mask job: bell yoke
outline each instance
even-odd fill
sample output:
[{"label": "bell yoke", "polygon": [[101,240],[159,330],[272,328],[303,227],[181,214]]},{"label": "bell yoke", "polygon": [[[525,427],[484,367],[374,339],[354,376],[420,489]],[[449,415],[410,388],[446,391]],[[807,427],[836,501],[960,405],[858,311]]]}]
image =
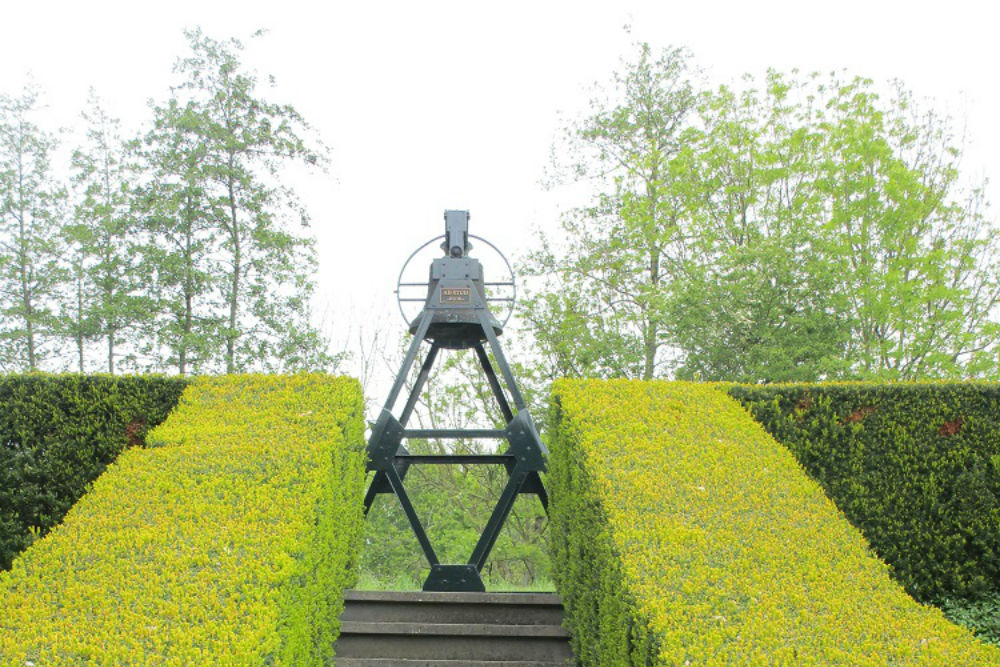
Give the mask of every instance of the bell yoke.
[{"label": "bell yoke", "polygon": [[[546,451],[498,341],[503,327],[490,311],[486,286],[503,285],[513,287],[513,283],[484,283],[482,263],[470,256],[469,211],[449,210],[445,212],[444,256],[432,260],[423,311],[408,326],[413,339],[367,445],[368,470],[375,473],[363,503],[367,514],[377,494],[395,493],[432,569],[422,588],[427,591],[485,591],[480,573],[519,494],[537,494],[547,512],[548,500],[539,472],[544,471]],[[403,486],[405,478],[412,464],[493,464],[505,466],[509,478],[467,564],[441,564]],[[459,350],[473,348],[507,425],[502,429],[409,429],[405,428],[440,349]],[[455,454],[411,455],[402,442],[410,438],[471,439],[506,439],[509,448],[502,454]],[[392,411],[424,340],[431,345],[398,420]],[[483,344],[488,344],[504,382],[499,378]]]}]

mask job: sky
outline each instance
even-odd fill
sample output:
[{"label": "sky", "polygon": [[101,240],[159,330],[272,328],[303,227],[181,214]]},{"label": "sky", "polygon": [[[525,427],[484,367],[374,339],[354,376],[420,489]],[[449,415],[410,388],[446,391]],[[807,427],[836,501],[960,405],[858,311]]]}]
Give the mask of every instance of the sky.
[{"label": "sky", "polygon": [[[22,2],[0,8],[0,93],[17,94],[29,73],[43,91],[52,125],[74,125],[92,85],[128,130],[138,130],[149,119],[148,100],[165,98],[172,80],[171,64],[187,50],[183,29],[199,26],[212,38],[238,37],[247,43],[244,61],[277,81],[265,94],[273,101],[293,104],[332,150],[329,174],[289,172],[290,182],[311,214],[319,260],[316,309],[318,320],[338,344],[352,346],[376,326],[404,331],[393,297],[399,267],[415,247],[443,231],[442,211],[453,207],[471,210],[471,232],[487,238],[514,260],[529,250],[537,230],[556,231],[559,213],[578,201],[579,191],[540,185],[558,128],[584,110],[596,82],[606,82],[639,39],[655,47],[687,46],[712,83],[731,83],[747,72],[759,75],[767,69],[841,70],[883,81],[897,77],[920,99],[929,98],[953,115],[966,138],[964,173],[974,180],[1000,173],[1000,39],[996,37],[997,10],[988,2],[949,1],[729,2],[432,2],[173,1],[172,2]],[[260,27],[269,31],[260,39],[246,39]],[[989,199],[998,201],[998,185],[992,184]]]}]

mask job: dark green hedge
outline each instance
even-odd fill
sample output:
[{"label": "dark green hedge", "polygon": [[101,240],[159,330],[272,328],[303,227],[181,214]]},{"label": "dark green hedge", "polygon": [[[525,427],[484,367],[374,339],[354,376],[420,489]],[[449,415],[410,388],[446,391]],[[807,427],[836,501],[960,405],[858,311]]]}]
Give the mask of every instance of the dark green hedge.
[{"label": "dark green hedge", "polygon": [[732,386],[728,389],[778,441],[787,446],[886,562],[910,594],[922,601],[935,601],[945,598],[975,598],[1000,590],[1000,385],[975,383],[847,384]]},{"label": "dark green hedge", "polygon": [[0,569],[9,569],[13,558],[34,540],[60,522],[67,511],[126,446],[143,444],[148,429],[162,422],[176,403],[187,381],[183,379],[150,376],[129,377],[31,374],[0,376]]}]

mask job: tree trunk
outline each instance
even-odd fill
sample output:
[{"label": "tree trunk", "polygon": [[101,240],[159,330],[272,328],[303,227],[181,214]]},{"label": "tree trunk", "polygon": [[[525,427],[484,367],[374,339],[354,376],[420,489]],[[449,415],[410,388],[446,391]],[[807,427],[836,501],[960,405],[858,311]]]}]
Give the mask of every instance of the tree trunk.
[{"label": "tree trunk", "polygon": [[21,297],[25,327],[28,364],[28,370],[33,371],[37,369],[37,364],[33,324],[34,317],[30,284],[30,261],[28,250],[28,244],[29,240],[25,220],[27,206],[24,197],[24,179],[22,154],[18,153],[18,174],[19,252]]},{"label": "tree trunk", "polygon": [[[649,279],[650,295],[655,297],[659,288],[660,278],[660,254],[657,244],[658,231],[657,226],[657,213],[659,197],[656,182],[659,177],[659,168],[654,164],[651,174],[646,181],[646,194],[648,207],[649,225],[644,231],[645,241],[648,246],[649,258]],[[659,346],[658,339],[659,330],[655,303],[646,302],[645,307],[644,355],[643,380],[650,380],[654,378],[656,355]]]},{"label": "tree trunk", "polygon": [[192,313],[193,307],[192,303],[193,281],[191,264],[192,260],[192,224],[190,218],[190,212],[191,202],[188,196],[186,209],[183,213],[187,224],[185,228],[184,269],[183,293],[184,297],[184,312],[182,316],[181,327],[182,328],[178,351],[178,371],[181,376],[186,375],[187,365],[187,355],[189,338],[192,326]]},{"label": "tree trunk", "polygon": [[186,286],[184,295],[185,309],[183,317],[181,341],[178,358],[179,374],[184,375],[186,374],[188,342],[192,327],[192,309],[193,299],[190,289]]},{"label": "tree trunk", "polygon": [[[118,315],[114,309],[114,278],[106,274],[104,278],[103,290],[104,324],[107,337],[107,351],[108,373],[114,376],[114,348],[117,319]],[[110,158],[106,144],[103,156],[103,181],[105,205],[107,212],[104,233],[105,272],[109,271],[113,254],[111,250],[112,245],[112,227],[114,211],[114,198],[111,187]]]},{"label": "tree trunk", "polygon": [[114,330],[109,330],[107,338],[108,359],[108,373],[113,376],[115,372],[114,365]]},{"label": "tree trunk", "polygon": [[[235,344],[238,334],[237,330],[238,314],[238,301],[240,286],[241,262],[241,251],[236,202],[235,187],[231,173],[228,182],[228,192],[230,212],[230,234],[233,245],[233,266],[232,270],[229,321],[229,329],[226,336],[226,372],[230,374],[235,373]],[[232,160],[229,161],[232,169]]]},{"label": "tree trunk", "polygon": [[[656,354],[659,347],[659,328],[657,319],[658,315],[655,304],[646,303],[646,325],[644,335],[644,357],[643,380],[652,380],[655,373]],[[659,251],[654,246],[650,248],[649,276],[650,280],[650,292],[653,297],[658,293],[660,282],[660,264],[661,260]]]},{"label": "tree trunk", "polygon": [[77,279],[77,313],[76,338],[78,357],[78,369],[81,374],[85,372],[84,364],[84,285],[82,275]]}]

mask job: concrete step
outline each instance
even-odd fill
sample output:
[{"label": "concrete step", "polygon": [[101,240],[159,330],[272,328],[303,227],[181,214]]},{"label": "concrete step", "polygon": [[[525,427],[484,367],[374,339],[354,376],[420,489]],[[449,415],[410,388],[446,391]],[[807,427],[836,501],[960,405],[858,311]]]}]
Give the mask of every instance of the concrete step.
[{"label": "concrete step", "polygon": [[352,634],[445,636],[475,636],[486,637],[495,636],[518,637],[545,637],[568,638],[568,634],[561,626],[547,625],[484,624],[436,623],[357,621],[342,621],[341,632]]},{"label": "concrete step", "polygon": [[511,667],[565,667],[573,662],[567,632],[561,627],[562,605],[557,595],[544,593],[472,593],[347,591],[341,633],[335,648],[337,667]]},{"label": "concrete step", "polygon": [[[371,633],[355,633],[348,629],[342,632],[337,642],[337,655],[344,657],[371,657],[403,659],[487,661],[521,661],[554,662],[565,661],[572,657],[566,636],[543,636],[506,633],[502,630],[513,626],[493,626],[493,631],[464,633],[458,632],[443,632],[433,626],[425,632],[420,631],[397,633],[391,631]],[[456,628],[463,627],[455,623]]]},{"label": "concrete step", "polygon": [[562,605],[558,595],[547,593],[471,593],[348,591],[345,597],[346,605],[342,621],[361,621],[398,622],[418,621],[440,623],[507,624],[534,625],[560,625],[562,621]]}]

